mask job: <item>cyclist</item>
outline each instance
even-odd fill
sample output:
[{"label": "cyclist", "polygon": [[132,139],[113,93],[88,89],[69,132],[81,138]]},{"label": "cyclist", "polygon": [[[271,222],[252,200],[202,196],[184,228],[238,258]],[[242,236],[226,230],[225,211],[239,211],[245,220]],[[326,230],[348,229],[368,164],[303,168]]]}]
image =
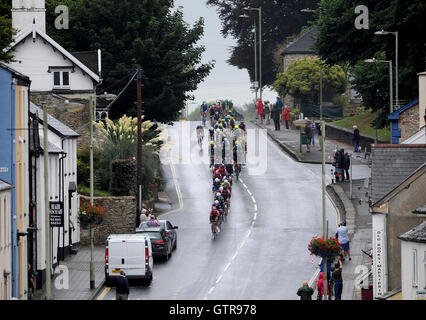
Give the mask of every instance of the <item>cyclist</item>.
[{"label": "cyclist", "polygon": [[233,155],[235,170],[237,177],[238,180],[239,174],[241,171],[241,162],[240,164],[238,160],[239,156],[239,144],[237,140],[233,149]]},{"label": "cyclist", "polygon": [[214,164],[214,141],[210,141],[210,169]]},{"label": "cyclist", "polygon": [[210,141],[214,140],[214,128],[212,127],[209,129]]},{"label": "cyclist", "polygon": [[220,222],[219,220],[220,214],[217,208],[213,205],[210,212],[210,221],[212,233],[215,234],[216,232],[220,232],[220,230],[219,226]]},{"label": "cyclist", "polygon": [[214,194],[215,196],[216,194],[219,190],[221,186],[220,179],[216,178],[214,182],[213,183],[212,191]]},{"label": "cyclist", "polygon": [[246,132],[246,126],[244,122],[242,122],[239,124],[239,128],[241,128],[244,132],[245,134]]},{"label": "cyclist", "polygon": [[197,140],[199,145],[201,146],[202,144],[202,142],[204,138],[204,127],[202,125],[198,125],[196,129],[197,135]]},{"label": "cyclist", "polygon": [[210,121],[211,126],[215,125],[214,124],[214,122],[215,110],[214,105],[210,105],[209,109]]},{"label": "cyclist", "polygon": [[203,101],[202,105],[200,107],[200,112],[203,124],[204,127],[207,119],[208,108],[209,110],[207,103],[206,105],[206,101]]}]

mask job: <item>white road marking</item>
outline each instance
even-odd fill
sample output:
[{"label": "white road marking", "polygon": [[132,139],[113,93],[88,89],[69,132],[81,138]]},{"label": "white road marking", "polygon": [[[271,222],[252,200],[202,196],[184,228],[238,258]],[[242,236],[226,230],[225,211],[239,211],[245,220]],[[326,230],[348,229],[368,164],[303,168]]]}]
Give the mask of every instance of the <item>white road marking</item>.
[{"label": "white road marking", "polygon": [[248,238],[249,237],[251,233],[251,228],[248,232],[246,237]]},{"label": "white road marking", "polygon": [[252,196],[251,195],[252,201],[255,205],[256,203],[256,201],[254,197]]},{"label": "white road marking", "polygon": [[235,260],[236,256],[237,258],[238,252],[239,251],[237,251],[232,258],[232,260]]},{"label": "white road marking", "polygon": [[215,286],[213,286],[208,292],[208,294],[211,294],[215,288]]},{"label": "white road marking", "polygon": [[225,273],[229,267],[230,267],[231,263],[228,263],[225,268],[224,271]]},{"label": "white road marking", "polygon": [[218,284],[222,278],[223,276],[223,274],[221,274],[216,281],[216,284]]},{"label": "white road marking", "polygon": [[255,204],[254,207],[254,211],[256,211],[257,213],[258,209],[257,204]]},{"label": "white road marking", "polygon": [[250,196],[252,196],[252,194],[250,190],[248,188],[247,191]]}]

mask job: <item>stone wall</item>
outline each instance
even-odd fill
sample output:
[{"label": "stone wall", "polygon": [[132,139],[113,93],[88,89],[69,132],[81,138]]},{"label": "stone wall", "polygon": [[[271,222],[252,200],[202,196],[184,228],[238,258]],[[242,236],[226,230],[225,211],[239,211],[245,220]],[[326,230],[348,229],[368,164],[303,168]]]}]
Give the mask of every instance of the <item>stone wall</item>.
[{"label": "stone wall", "polygon": [[[31,101],[35,104],[40,107],[47,104],[47,109],[49,114],[79,134],[80,136],[77,141],[77,147],[78,149],[85,145],[89,144],[90,139],[89,116],[89,100],[85,99],[77,99],[74,97],[67,103],[64,99],[58,98],[50,94],[31,94]],[[98,139],[100,138],[95,127],[94,128],[94,138]]]},{"label": "stone wall", "polygon": [[[335,140],[348,145],[353,145],[353,130],[348,130],[348,129],[329,124],[326,123],[326,129],[325,134],[327,139]],[[371,152],[371,145],[375,143],[375,139],[376,138],[361,134],[360,143],[359,143],[361,150],[365,149],[369,152]],[[379,140],[378,139],[378,143],[386,143],[386,142]]]},{"label": "stone wall", "polygon": [[[134,197],[95,197],[94,202],[96,206],[101,205],[105,207],[106,211],[103,223],[95,227],[94,236],[94,241],[95,245],[105,245],[107,237],[111,234],[126,234],[135,232],[136,206],[136,201]],[[80,242],[81,245],[90,245],[90,239],[89,230],[81,229]],[[90,202],[90,197],[81,195],[80,198],[81,203],[86,202]]]},{"label": "stone wall", "polygon": [[400,141],[403,141],[407,139],[417,132],[419,129],[419,104],[418,104],[413,107],[409,108],[400,114],[399,125],[399,129],[401,130],[401,134]]}]

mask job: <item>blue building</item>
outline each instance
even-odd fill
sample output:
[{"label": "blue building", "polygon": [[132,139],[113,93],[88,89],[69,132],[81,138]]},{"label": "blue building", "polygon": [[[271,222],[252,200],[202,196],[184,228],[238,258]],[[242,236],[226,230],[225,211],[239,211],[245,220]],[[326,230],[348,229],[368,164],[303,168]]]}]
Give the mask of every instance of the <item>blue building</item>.
[{"label": "blue building", "polygon": [[419,130],[419,99],[417,99],[404,106],[390,114],[388,117],[391,123],[392,131],[392,144],[398,144],[404,141],[410,137],[414,134]]},{"label": "blue building", "polygon": [[0,157],[0,179],[14,186],[11,193],[10,215],[11,217],[11,237],[12,241],[11,260],[12,297],[19,299],[26,299],[28,289],[27,268],[27,244],[26,236],[28,227],[29,207],[29,177],[28,173],[29,167],[29,134],[28,125],[29,109],[30,79],[25,76],[1,63],[0,64],[0,148],[1,152]]}]

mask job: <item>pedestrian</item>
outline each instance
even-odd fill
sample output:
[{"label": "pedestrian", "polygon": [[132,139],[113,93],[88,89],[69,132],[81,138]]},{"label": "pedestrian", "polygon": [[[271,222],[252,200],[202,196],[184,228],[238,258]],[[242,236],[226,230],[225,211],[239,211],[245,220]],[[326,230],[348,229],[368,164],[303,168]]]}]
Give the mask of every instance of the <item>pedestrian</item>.
[{"label": "pedestrian", "polygon": [[285,123],[286,129],[284,130],[289,131],[289,125],[290,115],[290,111],[288,107],[289,106],[285,106],[284,112],[283,112],[282,116]]},{"label": "pedestrian", "polygon": [[343,252],[343,259],[347,256],[348,256],[350,261],[351,261],[350,250],[350,240],[348,236],[348,230],[346,226],[346,222],[342,222],[337,229],[336,233],[336,237],[338,240],[341,246],[341,248]]},{"label": "pedestrian", "polygon": [[346,173],[346,175],[345,179],[349,180],[350,179],[349,174],[349,169],[351,164],[350,163],[350,157],[347,151],[346,153],[345,151],[344,156],[343,163],[344,177]]},{"label": "pedestrian", "polygon": [[265,119],[265,123],[266,125],[270,125],[271,115],[271,105],[269,101],[266,101],[265,104],[264,109]]},{"label": "pedestrian", "polygon": [[116,300],[128,300],[129,290],[129,282],[123,270],[122,271],[121,269],[120,274],[116,280]]},{"label": "pedestrian", "polygon": [[278,110],[275,105],[271,111],[271,117],[274,122],[275,131],[280,131],[280,115]]},{"label": "pedestrian", "polygon": [[277,97],[276,100],[275,107],[278,111],[280,115],[281,114],[283,110],[283,103],[280,98],[281,97]]},{"label": "pedestrian", "polygon": [[322,131],[321,124],[322,123],[318,122],[316,124],[316,130],[318,134],[318,138],[320,143],[320,147],[319,151],[322,151]]},{"label": "pedestrian", "polygon": [[[324,281],[326,278],[326,277],[324,273],[325,272],[321,272],[320,271],[318,280],[316,280],[317,290],[318,294],[317,296],[317,300],[322,300],[324,295]],[[329,290],[327,290],[327,295],[329,295]]]},{"label": "pedestrian", "polygon": [[150,220],[149,219],[148,215],[147,214],[147,210],[144,208],[143,208],[140,216],[140,220],[141,222],[146,221]]},{"label": "pedestrian", "polygon": [[339,263],[336,263],[334,272],[332,273],[332,277],[334,281],[334,292],[335,300],[341,300],[342,290],[343,290],[343,286],[342,269]]},{"label": "pedestrian", "polygon": [[34,295],[34,291],[36,290],[36,285],[34,277],[34,274],[32,269],[31,264],[28,264],[28,284],[29,296],[29,300],[31,300],[33,295]]},{"label": "pedestrian", "polygon": [[300,300],[312,300],[312,296],[314,292],[313,288],[309,287],[308,283],[309,282],[305,280],[303,283],[302,287],[299,288],[297,292],[297,295],[300,296]]},{"label": "pedestrian", "polygon": [[354,125],[353,128],[354,130],[353,135],[354,151],[355,152],[359,152],[358,149],[359,149],[360,133],[358,128],[357,125]]},{"label": "pedestrian", "polygon": [[335,176],[336,182],[339,182],[341,180],[343,172],[342,165],[342,156],[340,150],[336,149],[338,150],[335,151],[334,160],[332,164],[335,168]]},{"label": "pedestrian", "polygon": [[[332,300],[332,298],[334,294],[334,280],[330,275],[330,279],[329,279],[327,284],[328,286],[329,291],[329,295],[328,299],[331,300]],[[335,271],[335,270],[334,266],[331,266],[330,270],[331,274]]]},{"label": "pedestrian", "polygon": [[305,118],[305,119],[307,122],[305,126],[304,131],[306,134],[307,142],[306,140],[307,146],[307,152],[310,152],[310,146],[312,138],[312,128],[309,120],[307,119],[309,118]]},{"label": "pedestrian", "polygon": [[160,226],[160,222],[159,222],[158,218],[156,218],[154,214],[151,214],[151,218],[150,219],[147,223],[147,226],[150,227],[158,227]]},{"label": "pedestrian", "polygon": [[316,125],[314,121],[311,126],[312,132],[312,146],[315,146],[315,141]]},{"label": "pedestrian", "polygon": [[259,124],[263,124],[264,110],[264,106],[261,100],[262,99],[258,99],[258,101],[256,105],[257,112],[259,123]]}]

